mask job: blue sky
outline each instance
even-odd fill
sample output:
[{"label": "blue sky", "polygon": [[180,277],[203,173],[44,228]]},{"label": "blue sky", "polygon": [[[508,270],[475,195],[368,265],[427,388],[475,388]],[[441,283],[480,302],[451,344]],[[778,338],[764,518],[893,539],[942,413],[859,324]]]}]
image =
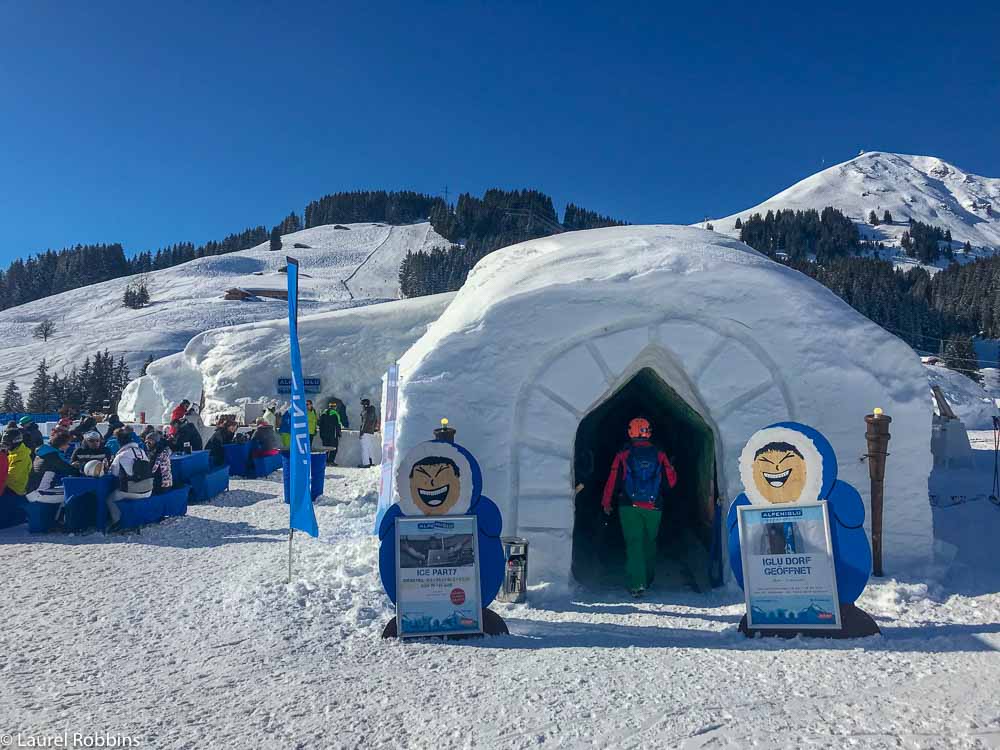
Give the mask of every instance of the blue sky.
[{"label": "blue sky", "polygon": [[245,2],[89,3],[0,0],[0,221],[0,264],[27,253],[83,242],[121,241],[130,252],[185,240],[201,243],[256,224],[271,224],[323,194],[362,187],[479,193],[489,186],[530,187],[632,222],[690,222],[747,208],[822,167],[854,156],[860,148],[937,155],[979,175],[1000,176],[1000,3],[878,3],[683,3],[442,2],[281,4]]}]

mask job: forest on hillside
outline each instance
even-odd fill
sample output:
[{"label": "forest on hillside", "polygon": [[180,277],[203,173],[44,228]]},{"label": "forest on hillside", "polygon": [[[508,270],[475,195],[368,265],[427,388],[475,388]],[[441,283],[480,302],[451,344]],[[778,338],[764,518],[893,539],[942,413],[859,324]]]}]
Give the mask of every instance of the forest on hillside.
[{"label": "forest on hillside", "polygon": [[[568,229],[581,229],[621,223],[570,203],[566,208],[563,225],[558,222],[551,198],[535,190],[488,190],[482,198],[463,192],[453,207],[440,198],[409,191],[356,191],[331,194],[307,204],[303,218],[293,212],[269,230],[263,224],[199,246],[183,241],[157,250],[142,250],[129,258],[120,243],[79,245],[59,250],[50,250],[13,262],[0,272],[0,310],[99,282],[167,268],[200,258],[241,251],[260,245],[272,238],[324,224],[373,222],[403,224],[430,220],[436,231],[450,241],[464,245],[465,251],[447,259],[459,284],[477,260],[490,251],[506,245]],[[437,285],[441,273],[416,260],[408,275],[410,292]],[[436,255],[432,265],[440,265],[444,259]]]}]

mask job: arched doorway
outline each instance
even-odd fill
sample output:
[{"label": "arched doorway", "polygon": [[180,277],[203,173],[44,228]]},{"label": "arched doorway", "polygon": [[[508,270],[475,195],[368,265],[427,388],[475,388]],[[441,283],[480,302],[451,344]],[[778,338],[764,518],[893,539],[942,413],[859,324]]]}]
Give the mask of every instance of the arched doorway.
[{"label": "arched doorway", "polygon": [[623,583],[624,544],[617,512],[606,518],[601,508],[601,498],[608,472],[615,454],[627,441],[627,423],[632,418],[641,414],[651,421],[655,443],[667,454],[678,472],[678,484],[670,493],[661,524],[658,544],[660,552],[656,587],[662,590],[705,590],[712,585],[711,567],[719,546],[713,543],[715,507],[715,440],[712,430],[700,415],[650,367],[644,367],[582,419],[577,430],[574,447],[574,483],[582,486],[575,499],[572,551],[572,574],[577,581],[589,587],[619,586]]}]

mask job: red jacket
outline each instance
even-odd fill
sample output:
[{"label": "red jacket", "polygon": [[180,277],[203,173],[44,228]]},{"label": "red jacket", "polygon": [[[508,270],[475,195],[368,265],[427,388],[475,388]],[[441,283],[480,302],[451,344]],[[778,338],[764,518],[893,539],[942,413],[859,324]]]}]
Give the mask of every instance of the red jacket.
[{"label": "red jacket", "polygon": [[[629,445],[619,452],[615,457],[604,490],[602,501],[602,507],[607,511],[611,510],[617,488],[624,477],[629,452],[632,447],[647,446],[652,444],[647,440],[631,440]],[[677,480],[676,471],[663,451],[658,451],[658,462],[664,474],[667,483],[670,488],[675,487]],[[656,509],[657,506],[652,503],[633,503],[634,506],[649,509]]]},{"label": "red jacket", "polygon": [[188,407],[180,404],[172,410],[170,417],[170,421],[172,422],[175,420],[184,418],[187,412]]}]

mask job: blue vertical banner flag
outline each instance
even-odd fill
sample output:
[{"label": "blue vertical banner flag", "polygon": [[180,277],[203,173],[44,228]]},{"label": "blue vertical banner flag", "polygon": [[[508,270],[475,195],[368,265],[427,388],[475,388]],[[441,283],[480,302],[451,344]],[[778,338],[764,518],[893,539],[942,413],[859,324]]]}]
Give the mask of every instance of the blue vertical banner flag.
[{"label": "blue vertical banner flag", "polygon": [[290,514],[290,529],[298,529],[314,537],[318,537],[318,528],[310,492],[311,450],[305,401],[306,399],[297,327],[298,280],[299,274],[298,260],[287,256],[288,306],[291,371],[291,429],[289,494]]}]

